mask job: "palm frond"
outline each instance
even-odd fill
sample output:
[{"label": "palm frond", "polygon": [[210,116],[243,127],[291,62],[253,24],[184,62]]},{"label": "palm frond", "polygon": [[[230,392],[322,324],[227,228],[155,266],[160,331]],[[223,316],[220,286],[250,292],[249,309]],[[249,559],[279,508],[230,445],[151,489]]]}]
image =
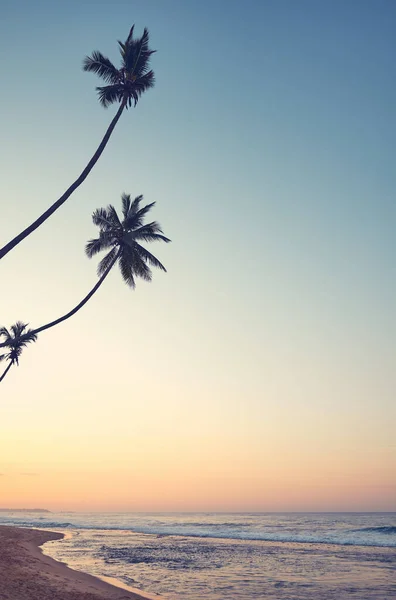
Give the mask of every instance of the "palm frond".
[{"label": "palm frond", "polygon": [[143,195],[140,195],[134,198],[134,199],[131,203],[130,199],[130,195],[126,196],[124,193],[125,201],[125,209],[128,203],[129,198],[129,204],[128,211],[124,210],[124,202],[123,205],[123,213],[124,219],[122,224],[125,229],[131,228],[131,226],[126,224],[133,222],[133,216],[139,211],[140,203],[143,199]]},{"label": "palm frond", "polygon": [[7,358],[7,355],[5,354],[1,355],[0,356],[0,362],[1,362]]},{"label": "palm frond", "polygon": [[130,30],[127,38],[125,42],[120,42],[122,41],[118,40],[119,50],[124,64],[124,61],[128,47],[130,44],[133,38],[133,34],[135,25],[133,24]]},{"label": "palm frond", "polygon": [[131,197],[129,194],[123,193],[121,197],[122,199],[122,211],[124,219],[124,220],[127,219],[131,205]]},{"label": "palm frond", "polygon": [[1,327],[0,330],[0,336],[4,336],[4,337],[8,338],[10,337],[10,333],[6,327]]},{"label": "palm frond", "polygon": [[89,72],[93,72],[103,79],[105,81],[110,84],[116,84],[121,82],[121,76],[118,70],[112,63],[108,58],[103,55],[98,51],[94,51],[91,56],[86,56],[83,61],[83,70]]},{"label": "palm frond", "polygon": [[148,213],[155,204],[155,202],[147,205],[138,210],[133,211],[127,219],[125,219],[123,224],[126,229],[135,229],[142,226],[145,215]]},{"label": "palm frond", "polygon": [[134,289],[136,285],[135,283],[132,265],[130,263],[126,258],[124,255],[121,255],[119,262],[120,271],[124,281],[127,285]]},{"label": "palm frond", "polygon": [[125,91],[127,95],[128,99],[128,103],[126,107],[127,108],[132,106],[132,100],[135,108],[139,99],[145,91],[155,86],[155,80],[154,73],[152,70],[143,76],[133,81],[126,81],[125,86]]},{"label": "palm frond", "polygon": [[[150,268],[138,254],[134,245],[124,245],[122,249],[120,260],[120,266],[123,277],[127,284],[134,288],[135,282],[135,278],[139,277],[147,281],[151,281],[152,275]],[[133,276],[134,282],[133,286],[129,283],[131,275]]]},{"label": "palm frond", "polygon": [[124,57],[126,49],[126,44],[118,40],[119,50],[122,57]]},{"label": "palm frond", "polygon": [[155,206],[156,202],[153,202],[146,205],[137,211],[135,217],[136,215],[136,219],[138,222],[142,222],[147,213]]},{"label": "palm frond", "polygon": [[152,266],[158,268],[163,271],[165,272],[167,271],[163,264],[152,254],[145,248],[139,244],[135,242],[135,248],[140,257]]},{"label": "palm frond", "polygon": [[17,338],[21,336],[26,328],[28,324],[24,324],[23,322],[19,321],[18,321],[13,325],[11,326],[11,330],[14,336],[14,338]]},{"label": "palm frond", "polygon": [[121,222],[119,218],[116,210],[113,205],[108,205],[107,208],[107,212],[111,221],[116,228],[121,228],[122,226]]},{"label": "palm frond", "polygon": [[96,209],[92,215],[92,219],[93,223],[101,229],[105,231],[109,231],[113,228],[113,224],[107,209],[105,208],[99,208],[101,209]]},{"label": "palm frond", "polygon": [[129,36],[126,45],[126,50],[123,59],[125,69],[128,74],[138,77],[146,72],[150,57],[155,51],[149,49],[149,32],[147,28],[144,28],[143,35],[139,38],[134,40]]},{"label": "palm frond", "polygon": [[134,274],[134,275],[139,277],[146,281],[150,282],[152,279],[152,274],[151,270],[147,264],[136,251],[131,252],[131,262]]},{"label": "palm frond", "polygon": [[155,83],[155,75],[153,70],[149,70],[138,77],[135,81],[133,87],[136,93],[139,99],[143,93],[149,89],[154,87]]},{"label": "palm frond", "polygon": [[98,276],[101,276],[107,271],[111,264],[114,260],[117,254],[118,249],[115,247],[109,252],[108,252],[100,262],[97,268],[97,272]]},{"label": "palm frond", "polygon": [[134,214],[139,210],[140,204],[143,199],[143,195],[138,195],[140,196],[135,197],[131,205],[130,213],[133,214]]},{"label": "palm frond", "polygon": [[18,347],[22,349],[24,347],[29,343],[37,341],[37,335],[33,332],[30,330],[24,334],[23,337],[22,341],[19,342]]},{"label": "palm frond", "polygon": [[133,231],[133,240],[142,240],[148,242],[159,241],[163,241],[166,243],[172,242],[170,239],[163,235],[163,231],[158,223],[154,221],[148,224],[144,225],[137,229]]},{"label": "palm frond", "polygon": [[122,102],[124,94],[124,88],[122,84],[114,84],[110,85],[96,88],[100,102],[104,108],[108,108],[112,104],[116,102]]},{"label": "palm frond", "polygon": [[126,106],[127,111],[128,109],[128,108],[132,107],[132,101],[133,99],[134,106],[135,108],[139,99],[136,93],[132,88],[132,90],[128,92],[128,98]]},{"label": "palm frond", "polygon": [[125,43],[125,47],[126,46],[131,43],[131,42],[133,38],[133,34],[135,26],[135,24],[132,25]]},{"label": "palm frond", "polygon": [[89,240],[86,244],[85,248],[85,252],[88,257],[88,258],[92,258],[95,255],[103,250],[104,248],[103,244],[102,239],[98,238]]}]

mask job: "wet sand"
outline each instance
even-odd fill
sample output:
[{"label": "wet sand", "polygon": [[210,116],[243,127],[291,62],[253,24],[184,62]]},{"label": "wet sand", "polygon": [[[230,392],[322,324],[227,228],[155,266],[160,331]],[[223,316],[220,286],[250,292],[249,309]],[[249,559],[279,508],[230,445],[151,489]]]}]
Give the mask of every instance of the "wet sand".
[{"label": "wet sand", "polygon": [[47,541],[64,538],[63,534],[45,531],[4,526],[0,526],[0,600],[142,600],[146,600],[143,596],[118,588],[92,576],[69,568],[64,564],[44,555],[39,547]]}]

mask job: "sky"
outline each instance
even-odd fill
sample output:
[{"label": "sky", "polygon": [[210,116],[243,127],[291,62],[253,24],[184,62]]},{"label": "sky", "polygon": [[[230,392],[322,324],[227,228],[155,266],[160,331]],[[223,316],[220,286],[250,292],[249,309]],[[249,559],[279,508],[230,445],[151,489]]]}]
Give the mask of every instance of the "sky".
[{"label": "sky", "polygon": [[36,327],[67,313],[96,283],[96,261],[85,258],[83,245],[96,233],[90,217],[94,209],[112,204],[119,208],[122,191],[157,204],[151,213],[173,242],[149,247],[168,268],[130,291],[116,268],[88,304],[71,319],[41,334],[3,381],[0,390],[0,507],[41,507],[53,510],[215,511],[396,511],[395,374],[396,333],[395,204],[395,46],[396,4],[391,0],[227,0],[188,2],[175,0],[53,1],[1,0],[0,70],[3,84],[1,115],[0,241],[6,243],[56,200],[86,166],[117,108],[102,109],[96,98],[97,76],[81,71],[82,58],[96,49],[118,62],[117,39],[125,39],[133,22],[138,33],[149,27],[157,85],[140,99],[138,107],[123,114],[102,157],[86,181],[55,215],[0,262],[0,325],[8,326],[20,319]]}]

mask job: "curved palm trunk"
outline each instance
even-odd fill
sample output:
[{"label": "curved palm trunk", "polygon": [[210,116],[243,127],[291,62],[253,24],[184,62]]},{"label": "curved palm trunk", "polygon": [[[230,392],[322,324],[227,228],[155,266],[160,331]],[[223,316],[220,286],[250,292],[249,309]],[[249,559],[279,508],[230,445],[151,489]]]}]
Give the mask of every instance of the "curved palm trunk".
[{"label": "curved palm trunk", "polygon": [[79,311],[83,307],[99,288],[107,276],[117,260],[119,256],[120,252],[118,252],[116,256],[107,269],[103,274],[97,283],[82,301],[73,309],[65,315],[53,321],[34,330],[33,329],[33,333],[37,334],[58,324],[69,318]]},{"label": "curved palm trunk", "polygon": [[0,259],[2,258],[50,217],[70,196],[84,181],[100,157],[127,103],[127,99],[125,96],[115,116],[109,126],[98,148],[86,167],[76,180],[57,201],[29,226],[2,248],[0,250]]},{"label": "curved palm trunk", "polygon": [[9,363],[9,364],[3,373],[0,378],[0,382],[4,379],[11,367],[13,363],[12,362],[11,360]]}]

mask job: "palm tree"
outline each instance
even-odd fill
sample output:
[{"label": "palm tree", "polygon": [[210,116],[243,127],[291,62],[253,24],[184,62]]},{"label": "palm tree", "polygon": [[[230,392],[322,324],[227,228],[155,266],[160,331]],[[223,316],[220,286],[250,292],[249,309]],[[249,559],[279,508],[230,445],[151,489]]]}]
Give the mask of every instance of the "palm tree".
[{"label": "palm tree", "polygon": [[49,218],[70,196],[84,181],[100,157],[124,109],[136,104],[143,93],[154,86],[154,73],[149,68],[150,58],[154,51],[149,49],[149,33],[146,27],[141,38],[133,38],[134,25],[133,25],[125,42],[118,42],[121,55],[121,66],[118,70],[110,60],[97,51],[86,57],[83,62],[83,70],[96,73],[107,85],[97,88],[100,103],[106,108],[116,101],[120,104],[119,108],[95,153],[82,173],[57,201],[29,226],[2,248],[0,250],[0,259],[3,257]]},{"label": "palm tree", "polygon": [[6,358],[11,361],[6,370],[0,378],[0,383],[14,362],[18,364],[18,360],[23,348],[28,343],[37,339],[37,334],[58,324],[72,316],[82,308],[100,287],[114,265],[118,261],[122,277],[126,284],[134,289],[136,284],[135,278],[139,277],[147,281],[151,281],[152,275],[151,267],[156,267],[166,272],[166,269],[158,259],[138,242],[163,241],[167,243],[171,240],[164,236],[160,225],[154,221],[144,225],[144,218],[156,202],[140,207],[143,196],[138,196],[132,202],[130,195],[122,194],[122,221],[119,217],[114,207],[110,205],[104,209],[97,209],[92,215],[93,223],[99,227],[99,238],[89,240],[85,249],[86,253],[89,258],[104,250],[110,250],[99,263],[97,270],[99,281],[77,306],[63,316],[36,329],[24,332],[27,326],[19,322],[11,328],[14,337],[4,328],[0,328],[0,334],[6,338],[4,342],[0,343],[0,347],[8,346],[12,348],[10,353],[2,356],[0,360]]},{"label": "palm tree", "polygon": [[25,346],[31,342],[35,342],[37,339],[37,333],[27,328],[28,325],[19,321],[16,324],[11,326],[10,331],[4,327],[0,327],[0,336],[4,337],[5,339],[2,345],[8,347],[9,352],[0,356],[0,361],[8,360],[9,364],[3,373],[0,377],[0,382],[4,379],[13,364],[19,365],[19,358]]},{"label": "palm tree", "polygon": [[97,270],[99,281],[77,306],[63,316],[34,330],[35,335],[58,324],[72,316],[83,307],[99,288],[115,264],[118,262],[123,279],[128,286],[135,288],[135,278],[139,277],[147,281],[151,281],[152,277],[151,267],[156,267],[166,272],[165,268],[159,260],[138,242],[149,242],[158,241],[171,242],[164,234],[160,226],[156,221],[144,224],[144,218],[153,207],[156,202],[140,207],[143,196],[138,196],[132,202],[130,195],[122,194],[122,220],[118,215],[116,210],[111,204],[107,208],[97,209],[93,214],[92,219],[94,224],[99,227],[99,237],[88,241],[85,250],[89,258],[104,250],[110,250],[99,263]]}]

